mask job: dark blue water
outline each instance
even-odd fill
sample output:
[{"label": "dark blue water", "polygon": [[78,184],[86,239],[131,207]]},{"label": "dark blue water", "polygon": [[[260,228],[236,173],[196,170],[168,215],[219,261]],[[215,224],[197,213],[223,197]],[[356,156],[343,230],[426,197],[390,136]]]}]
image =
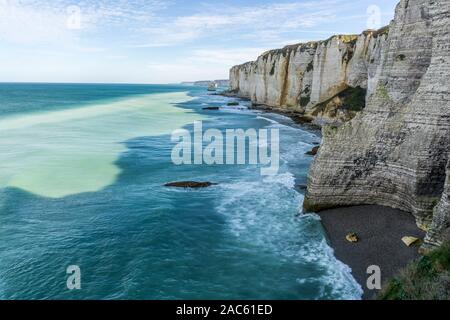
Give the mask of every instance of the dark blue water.
[{"label": "dark blue water", "polygon": [[[0,84],[0,298],[7,299],[359,299],[362,292],[352,277],[348,268],[335,259],[325,240],[320,223],[315,215],[298,215],[304,195],[295,189],[295,184],[305,182],[311,159],[304,155],[320,138],[314,133],[298,127],[285,117],[246,110],[244,101],[239,108],[225,107],[230,98],[209,95],[204,88],[172,86],[19,84]],[[275,128],[280,130],[282,163],[278,176],[261,177],[259,166],[186,165],[176,167],[171,160],[171,131],[175,128],[192,129],[193,120],[203,120],[204,129]],[[183,180],[213,181],[219,185],[203,190],[182,190],[163,187],[164,183]],[[82,275],[82,290],[68,291],[66,268],[71,265],[79,265]],[[204,106],[223,106],[222,111],[202,111]]]}]

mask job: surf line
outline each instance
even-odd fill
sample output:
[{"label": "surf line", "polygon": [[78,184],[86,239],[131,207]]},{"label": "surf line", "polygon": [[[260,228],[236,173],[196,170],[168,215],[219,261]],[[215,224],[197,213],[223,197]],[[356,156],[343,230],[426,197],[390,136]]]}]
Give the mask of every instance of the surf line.
[{"label": "surf line", "polygon": [[189,130],[183,129],[175,130],[172,134],[171,141],[176,144],[172,150],[171,156],[172,162],[176,165],[247,165],[261,165],[261,175],[265,176],[269,176],[278,174],[280,161],[280,142],[279,129],[275,128],[267,129],[228,129],[224,132],[218,129],[209,129],[203,132],[203,123],[197,120],[194,124],[193,136]]}]

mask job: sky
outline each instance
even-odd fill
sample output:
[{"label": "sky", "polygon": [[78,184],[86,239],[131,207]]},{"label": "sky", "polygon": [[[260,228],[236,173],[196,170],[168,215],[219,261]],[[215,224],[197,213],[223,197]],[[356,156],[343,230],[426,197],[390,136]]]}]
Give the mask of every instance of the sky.
[{"label": "sky", "polygon": [[279,1],[265,0],[198,0],[0,0],[0,82],[145,83],[176,83],[184,81],[227,79],[231,66],[256,59],[263,51],[301,42],[325,39],[335,34],[357,34],[366,29],[375,29],[388,24],[394,16],[394,10],[398,0],[362,0],[358,1],[338,0],[283,0]]}]

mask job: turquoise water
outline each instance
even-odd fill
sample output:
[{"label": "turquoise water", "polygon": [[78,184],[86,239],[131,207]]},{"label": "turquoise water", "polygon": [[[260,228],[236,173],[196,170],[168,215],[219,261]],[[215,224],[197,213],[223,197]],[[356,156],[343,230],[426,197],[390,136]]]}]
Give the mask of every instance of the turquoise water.
[{"label": "turquoise water", "polygon": [[[204,88],[176,86],[146,85],[0,84],[0,298],[5,299],[360,299],[361,291],[347,267],[335,259],[327,244],[318,218],[313,215],[299,215],[303,194],[295,189],[296,184],[305,182],[311,159],[303,155],[321,139],[314,133],[296,126],[288,119],[278,115],[262,114],[240,108],[225,107],[220,111],[202,111],[204,106],[225,106],[230,98],[209,95]],[[203,120],[204,129],[280,128],[281,148],[281,167],[278,176],[262,177],[257,166],[243,165],[239,166],[173,165],[171,161],[171,132],[180,128],[193,130],[193,121]],[[183,180],[213,181],[219,185],[203,190],[181,190],[162,187],[165,183]],[[82,273],[82,290],[70,292],[66,286],[66,268],[71,265],[79,265]]]}]

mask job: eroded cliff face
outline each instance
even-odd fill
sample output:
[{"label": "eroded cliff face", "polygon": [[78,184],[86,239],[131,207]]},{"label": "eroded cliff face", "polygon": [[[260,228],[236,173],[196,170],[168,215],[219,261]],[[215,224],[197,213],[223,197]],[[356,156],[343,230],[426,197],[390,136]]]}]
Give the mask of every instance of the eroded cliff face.
[{"label": "eroded cliff face", "polygon": [[379,59],[380,63],[378,67],[369,68],[367,107],[351,121],[340,127],[328,126],[324,128],[324,141],[311,169],[305,205],[306,210],[315,211],[338,206],[369,204],[385,205],[411,212],[415,215],[419,226],[429,230],[426,242],[430,245],[440,244],[444,233],[448,232],[449,215],[448,185],[444,188],[448,171],[447,166],[450,149],[450,0],[433,1],[429,0],[402,0],[397,7],[395,20],[391,23],[388,39]]},{"label": "eroded cliff face", "polygon": [[434,210],[433,218],[432,223],[430,230],[427,235],[425,242],[426,244],[425,248],[431,248],[434,246],[438,246],[442,245],[446,241],[450,241],[450,159],[447,168],[447,179],[444,190],[441,200]]},{"label": "eroded cliff face", "polygon": [[267,52],[261,56],[256,61],[233,67],[230,72],[231,90],[241,97],[249,98],[256,104],[261,104],[280,109],[305,114],[320,123],[326,122],[347,121],[354,117],[365,105],[366,90],[370,93],[374,90],[376,81],[380,74],[380,62],[386,41],[388,28],[377,31],[367,31],[360,35],[336,36],[324,41],[306,43],[286,47],[282,49]]}]

